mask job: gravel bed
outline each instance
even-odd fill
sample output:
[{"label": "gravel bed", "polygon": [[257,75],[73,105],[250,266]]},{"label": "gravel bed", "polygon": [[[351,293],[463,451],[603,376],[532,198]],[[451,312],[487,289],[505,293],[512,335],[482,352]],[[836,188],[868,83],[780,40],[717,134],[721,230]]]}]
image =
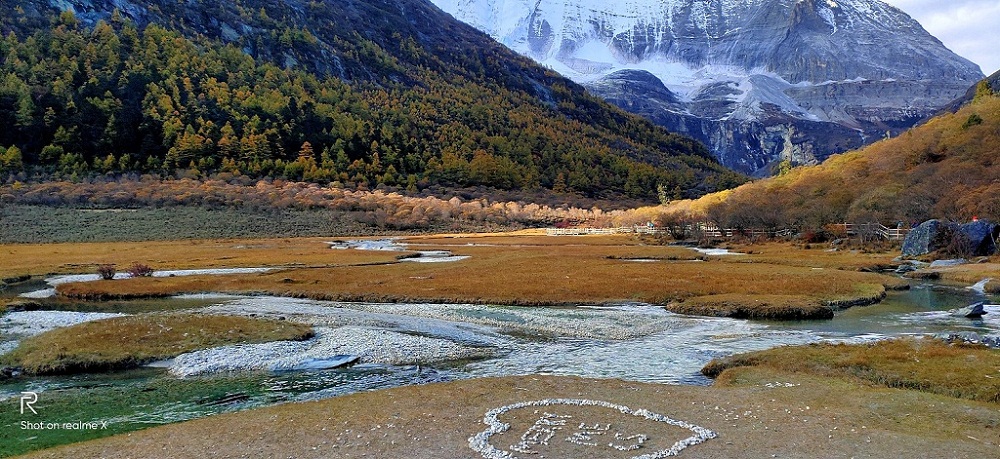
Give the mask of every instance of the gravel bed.
[{"label": "gravel bed", "polygon": [[642,337],[669,330],[677,323],[670,317],[677,317],[659,307],[647,306],[644,313],[636,314],[636,308],[628,311],[612,309],[518,307],[489,306],[466,304],[445,305],[427,304],[378,304],[358,303],[344,305],[343,307],[361,310],[469,323],[494,327],[498,330],[507,333],[612,340],[626,340]]},{"label": "gravel bed", "polygon": [[618,307],[567,308],[518,307],[475,305],[470,304],[352,303],[320,301],[271,297],[257,297],[227,303],[200,310],[209,313],[282,317],[310,324],[335,326],[350,325],[395,328],[459,340],[482,340],[488,332],[492,337],[485,344],[498,344],[494,339],[503,339],[493,332],[562,337],[613,340],[625,340],[643,337],[670,330],[678,325],[677,316],[658,307],[647,305],[623,305]]},{"label": "gravel bed", "polygon": [[18,346],[18,341],[6,341],[4,342],[0,342],[0,355],[8,353],[14,350]]},{"label": "gravel bed", "polygon": [[23,311],[19,312],[12,312],[0,317],[0,331],[5,335],[13,335],[21,337],[31,337],[58,328],[67,327],[91,321],[123,316],[126,314],[110,313],[91,313],[64,311]]},{"label": "gravel bed", "polygon": [[311,325],[332,328],[350,326],[373,328],[381,328],[444,339],[468,345],[479,346],[508,347],[512,344],[510,338],[497,333],[493,327],[411,315],[379,310],[378,305],[368,308],[361,308],[362,304],[327,302],[276,297],[254,297],[241,299],[193,311],[197,313],[246,316],[288,320]]},{"label": "gravel bed", "polygon": [[392,331],[350,326],[337,328],[316,328],[317,336],[307,341],[299,342],[284,341],[260,344],[227,346],[184,354],[174,359],[169,369],[170,373],[181,377],[226,372],[265,370],[275,371],[292,370],[311,367],[316,360],[330,360],[343,355],[359,356],[359,362],[389,365],[407,365],[492,357],[499,355],[496,348],[480,348],[461,345],[447,340],[411,335]]}]

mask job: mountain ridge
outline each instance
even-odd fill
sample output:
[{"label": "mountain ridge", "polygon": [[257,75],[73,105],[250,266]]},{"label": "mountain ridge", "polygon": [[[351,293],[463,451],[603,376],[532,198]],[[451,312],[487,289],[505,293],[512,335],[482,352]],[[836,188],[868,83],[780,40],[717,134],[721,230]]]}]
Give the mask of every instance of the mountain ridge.
[{"label": "mountain ridge", "polygon": [[160,171],[194,164],[200,172],[230,170],[257,175],[359,184],[423,188],[430,184],[558,189],[591,196],[619,194],[655,200],[659,184],[694,196],[742,180],[724,169],[696,142],[667,132],[586,94],[579,86],[501,47],[488,37],[420,0],[349,0],[341,3],[292,0],[246,0],[238,4],[145,0],[30,0],[0,5],[0,30],[5,34],[3,70],[9,77],[0,92],[0,117],[16,128],[0,134],[0,146],[18,145],[26,163],[67,175],[72,171]]},{"label": "mountain ridge", "polygon": [[696,201],[679,203],[667,209],[667,213],[703,220],[708,219],[726,227],[743,228],[797,228],[803,231],[822,232],[826,224],[847,222],[858,223],[878,222],[886,225],[910,227],[932,218],[966,222],[976,218],[1000,222],[1000,165],[995,154],[1000,143],[1000,91],[980,85],[980,89],[972,99],[955,111],[939,115],[897,137],[880,141],[861,149],[834,156],[820,165],[791,168],[779,175],[745,184],[734,189],[706,196]]},{"label": "mountain ridge", "polygon": [[[763,172],[770,165],[785,158],[797,163],[816,163],[829,156],[905,130],[960,95],[982,75],[977,66],[951,52],[901,10],[875,0],[713,0],[632,0],[610,4],[587,0],[434,0],[442,9],[486,31],[497,40],[584,85],[601,97],[621,100],[621,87],[636,83],[612,74],[621,70],[646,71],[660,79],[680,100],[664,108],[634,111],[670,129],[705,142],[726,165],[746,173]],[[830,130],[836,131],[834,145],[826,145]],[[630,103],[616,103],[629,110]]]}]

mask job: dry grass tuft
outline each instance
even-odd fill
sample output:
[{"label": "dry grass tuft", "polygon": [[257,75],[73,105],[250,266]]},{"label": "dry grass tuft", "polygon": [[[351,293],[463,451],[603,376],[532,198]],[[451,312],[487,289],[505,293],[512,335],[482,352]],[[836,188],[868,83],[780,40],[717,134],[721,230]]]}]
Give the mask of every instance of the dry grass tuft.
[{"label": "dry grass tuft", "polygon": [[877,386],[915,390],[953,397],[995,403],[1000,403],[1000,352],[981,346],[949,344],[938,340],[924,339],[900,339],[869,344],[845,345],[820,344],[784,347],[738,355],[714,360],[702,369],[702,374],[725,382],[727,370],[742,367],[760,367],[792,373],[802,373],[828,377],[858,379]]},{"label": "dry grass tuft", "polygon": [[20,367],[28,374],[64,374],[132,368],[149,362],[168,358],[196,350],[237,343],[255,343],[282,340],[304,340],[314,335],[309,326],[281,321],[245,318],[241,317],[172,314],[168,315],[152,314],[114,318],[85,323],[70,327],[57,329],[25,340],[12,352],[0,357],[0,364]]}]

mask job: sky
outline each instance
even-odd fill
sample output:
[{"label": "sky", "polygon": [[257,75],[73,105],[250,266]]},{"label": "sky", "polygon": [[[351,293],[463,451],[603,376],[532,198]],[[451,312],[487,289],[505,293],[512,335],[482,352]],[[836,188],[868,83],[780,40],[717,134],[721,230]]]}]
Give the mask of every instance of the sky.
[{"label": "sky", "polygon": [[984,74],[989,75],[1000,69],[1000,47],[997,42],[1000,37],[1000,0],[881,0],[902,10],[915,19],[932,35],[942,41],[947,48],[979,65]]}]

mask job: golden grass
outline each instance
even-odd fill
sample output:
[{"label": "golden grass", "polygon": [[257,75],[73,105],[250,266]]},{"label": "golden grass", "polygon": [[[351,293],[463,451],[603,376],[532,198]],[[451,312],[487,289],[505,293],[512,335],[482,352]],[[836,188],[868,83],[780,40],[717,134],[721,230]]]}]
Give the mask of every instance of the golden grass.
[{"label": "golden grass", "polygon": [[[413,249],[446,249],[472,258],[454,263],[398,263],[374,266],[345,266],[314,268],[291,268],[263,274],[232,276],[202,276],[121,280],[61,285],[58,290],[61,295],[89,299],[103,299],[199,292],[261,293],[322,299],[380,301],[431,301],[534,305],[585,304],[631,301],[665,304],[708,295],[728,295],[733,302],[742,296],[746,307],[753,308],[761,295],[793,295],[807,297],[810,303],[836,304],[871,303],[884,295],[884,286],[896,282],[893,278],[871,273],[779,264],[780,256],[769,262],[757,262],[746,257],[706,257],[683,247],[648,245],[631,236],[540,237],[494,236],[490,237],[410,238],[411,243],[425,244]],[[796,263],[823,252],[802,250]],[[642,264],[633,259],[655,259],[660,261]]]},{"label": "golden grass", "polygon": [[0,245],[0,277],[17,276],[27,274],[38,276],[55,273],[94,273],[98,264],[113,263],[122,271],[135,262],[146,264],[156,269],[177,269],[282,266],[294,265],[305,266],[349,265],[393,261],[398,254],[382,252],[367,252],[348,250],[332,250],[325,242],[332,240],[325,238],[298,238],[293,239],[225,240],[200,240],[133,242],[34,244],[12,244]]},{"label": "golden grass", "polygon": [[723,379],[728,370],[739,367],[762,367],[792,373],[803,373],[827,377],[858,379],[879,386],[916,390],[953,397],[995,403],[1000,403],[1000,352],[982,346],[954,345],[931,339],[899,339],[871,344],[850,345],[842,344],[835,345],[825,344],[784,347],[738,355],[712,361],[702,371],[706,376]]},{"label": "golden grass", "polygon": [[684,314],[754,319],[791,319],[795,320],[818,319],[828,319],[833,317],[833,309],[814,298],[803,295],[760,295],[750,296],[738,294],[722,294],[696,297],[689,300],[668,305],[669,311]]},{"label": "golden grass", "polygon": [[311,326],[286,322],[238,317],[172,314],[168,315],[152,314],[121,317],[91,322],[54,330],[26,339],[13,351],[0,357],[0,364],[20,367],[28,374],[60,374],[101,371],[134,367],[153,361],[169,358],[191,351],[235,343],[255,343],[282,340],[302,340],[312,336]]},{"label": "golden grass", "polygon": [[749,254],[742,261],[767,263],[816,268],[867,271],[877,271],[896,267],[899,263],[892,260],[899,255],[895,252],[875,253],[867,253],[856,250],[845,250],[827,251],[828,245],[824,244],[815,244],[807,249],[806,245],[786,243],[767,243],[747,245],[737,244],[733,245],[732,250]]}]

